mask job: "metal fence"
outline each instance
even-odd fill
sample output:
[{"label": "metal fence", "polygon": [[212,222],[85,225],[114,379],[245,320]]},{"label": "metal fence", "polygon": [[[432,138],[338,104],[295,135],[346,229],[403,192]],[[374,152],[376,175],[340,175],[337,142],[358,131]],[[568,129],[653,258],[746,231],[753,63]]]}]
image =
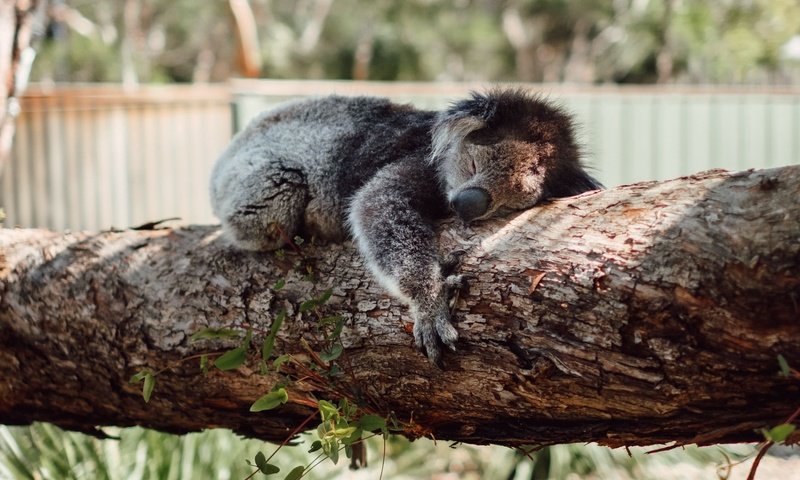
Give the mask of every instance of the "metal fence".
[{"label": "metal fence", "polygon": [[[608,186],[648,180],[662,180],[713,168],[740,170],[800,163],[800,88],[770,88],[659,86],[615,86],[577,87],[558,85],[529,85],[530,90],[539,92],[572,112],[577,119],[579,140],[584,147],[587,163],[594,168],[597,177]],[[237,123],[242,125],[259,111],[290,98],[327,93],[380,95],[426,108],[442,108],[453,100],[467,95],[470,90],[486,90],[488,86],[480,84],[446,84],[323,82],[270,82],[242,80],[232,83]]]},{"label": "metal fence", "polygon": [[18,119],[12,154],[0,180],[0,198],[8,226],[45,227],[57,230],[122,228],[168,217],[179,217],[188,222],[213,222],[208,199],[208,178],[215,158],[227,144],[231,135],[230,93],[227,87],[146,87],[129,91],[117,86],[73,86],[48,89],[32,87],[21,100],[22,112]]},{"label": "metal fence", "polygon": [[[215,158],[225,148],[233,130],[242,126],[259,111],[290,98],[333,93],[386,96],[424,108],[440,108],[472,89],[486,89],[485,85],[264,80],[260,81],[236,81],[221,87],[149,87],[127,91],[118,86],[34,88],[23,98],[12,157],[0,180],[0,202],[7,215],[6,225],[45,227],[55,229],[98,229],[129,226],[169,217],[180,217],[187,223],[213,223],[207,194],[208,178]],[[747,169],[800,163],[800,88],[769,89],[661,87],[578,87],[530,85],[573,112],[580,126],[579,135],[597,177],[608,186],[645,180],[670,178],[712,168]]]}]

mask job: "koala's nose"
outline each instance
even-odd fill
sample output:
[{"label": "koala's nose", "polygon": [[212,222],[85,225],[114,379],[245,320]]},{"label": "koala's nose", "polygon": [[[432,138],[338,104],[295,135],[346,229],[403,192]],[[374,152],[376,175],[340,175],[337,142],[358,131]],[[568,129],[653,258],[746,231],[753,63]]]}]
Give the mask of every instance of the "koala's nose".
[{"label": "koala's nose", "polygon": [[458,193],[452,201],[451,205],[453,209],[457,214],[459,218],[465,222],[469,222],[484,215],[488,210],[490,203],[490,195],[483,189],[474,187],[465,189]]}]

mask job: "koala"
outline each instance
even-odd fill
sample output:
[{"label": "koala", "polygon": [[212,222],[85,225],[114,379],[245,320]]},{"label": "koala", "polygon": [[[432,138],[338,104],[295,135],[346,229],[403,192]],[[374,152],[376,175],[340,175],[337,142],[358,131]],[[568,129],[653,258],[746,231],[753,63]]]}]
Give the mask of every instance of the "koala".
[{"label": "koala", "polygon": [[435,238],[437,222],[456,215],[465,224],[530,207],[549,198],[566,197],[603,187],[582,166],[570,115],[540,97],[519,89],[498,89],[473,94],[442,111],[428,111],[392,103],[385,98],[333,96],[289,102],[259,115],[235,137],[216,162],[211,177],[211,200],[214,212],[221,221],[225,233],[236,247],[246,250],[268,250],[280,248],[297,235],[324,241],[340,241],[352,236],[371,273],[389,293],[409,305],[416,347],[440,367],[443,345],[455,351],[458,333],[451,323],[448,305],[450,292],[463,280],[450,272],[457,262],[458,255],[440,257]]}]

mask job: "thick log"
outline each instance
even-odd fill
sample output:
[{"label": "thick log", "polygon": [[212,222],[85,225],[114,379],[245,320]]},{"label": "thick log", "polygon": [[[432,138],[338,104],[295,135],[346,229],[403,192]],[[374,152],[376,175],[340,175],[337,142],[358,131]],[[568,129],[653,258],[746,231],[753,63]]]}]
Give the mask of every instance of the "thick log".
[{"label": "thick log", "polygon": [[[800,405],[800,381],[779,375],[777,356],[781,353],[792,367],[800,366],[800,165],[769,170],[734,173],[713,171],[661,183],[642,183],[565,199],[470,228],[448,223],[441,231],[442,248],[467,250],[460,270],[471,277],[469,289],[458,296],[454,314],[461,337],[458,352],[447,354],[441,371],[414,350],[408,313],[369,277],[351,243],[324,246],[300,245],[300,252],[252,254],[229,249],[217,227],[197,226],[163,230],[64,234],[38,230],[1,230],[0,239],[0,422],[18,424],[40,420],[83,431],[97,425],[141,425],[177,433],[222,426],[252,437],[281,440],[314,411],[314,401],[349,396],[374,413],[394,415],[409,436],[430,435],[438,439],[511,445],[597,441],[612,446],[680,442],[712,443],[761,439],[755,429],[780,424]],[[248,364],[236,371],[201,374],[196,358],[160,373],[150,404],[143,403],[139,386],[127,383],[132,374],[145,367],[158,370],[199,352],[221,352],[236,345],[229,340],[191,342],[188,336],[206,326],[254,326],[256,347],[278,311],[288,311],[275,350],[295,354],[300,362],[312,362],[300,339],[318,349],[317,312],[301,310],[298,305],[330,288],[334,293],[320,314],[341,314],[348,320],[341,337],[346,353],[338,360],[344,374],[329,381],[290,362],[289,402],[275,411],[249,414],[248,406],[271,388],[277,378],[258,374],[258,348],[253,347]]]}]

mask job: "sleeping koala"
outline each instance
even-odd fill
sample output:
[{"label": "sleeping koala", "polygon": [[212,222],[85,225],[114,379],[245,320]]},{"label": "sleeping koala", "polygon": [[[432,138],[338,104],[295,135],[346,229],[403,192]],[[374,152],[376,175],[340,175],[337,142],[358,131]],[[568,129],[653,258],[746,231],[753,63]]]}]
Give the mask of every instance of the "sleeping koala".
[{"label": "sleeping koala", "polygon": [[454,350],[458,334],[449,319],[448,297],[453,287],[461,283],[461,277],[448,272],[455,256],[444,262],[438,255],[435,232],[438,221],[454,214],[466,223],[530,207],[547,198],[570,196],[603,187],[582,169],[569,115],[540,98],[517,89],[474,93],[441,112],[425,111],[379,98],[334,96],[291,102],[261,114],[239,133],[219,158],[212,173],[211,198],[215,214],[221,219],[224,230],[236,247],[248,250],[278,249],[296,235],[336,242],[352,236],[373,275],[389,292],[410,306],[416,346],[439,366],[442,344]]}]

